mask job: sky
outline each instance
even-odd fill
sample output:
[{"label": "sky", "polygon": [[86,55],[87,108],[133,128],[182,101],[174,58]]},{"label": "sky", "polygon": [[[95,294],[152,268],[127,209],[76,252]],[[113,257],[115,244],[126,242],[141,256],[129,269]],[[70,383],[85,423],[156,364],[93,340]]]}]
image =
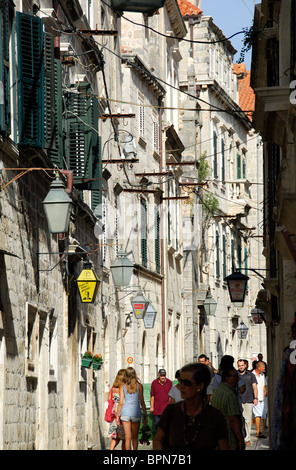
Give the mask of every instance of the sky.
[{"label": "sky", "polygon": [[[252,24],[254,13],[255,4],[261,3],[257,0],[201,0],[201,10],[203,11],[203,15],[208,16],[212,16],[214,22],[223,32],[227,38],[237,32],[242,31],[243,28],[250,27]],[[238,52],[234,55],[234,62],[239,61],[240,53],[243,47],[244,34],[240,34],[230,39],[231,43]],[[247,70],[251,69],[251,51],[245,55],[245,61]]]}]

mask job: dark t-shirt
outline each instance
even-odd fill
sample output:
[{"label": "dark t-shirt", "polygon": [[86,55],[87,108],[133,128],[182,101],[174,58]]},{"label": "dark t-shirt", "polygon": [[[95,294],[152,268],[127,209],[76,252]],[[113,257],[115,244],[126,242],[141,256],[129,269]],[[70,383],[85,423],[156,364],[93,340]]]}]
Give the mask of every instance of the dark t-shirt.
[{"label": "dark t-shirt", "polygon": [[247,370],[244,374],[242,374],[238,371],[239,376],[244,380],[246,387],[246,391],[242,394],[240,394],[240,398],[242,403],[253,403],[254,397],[253,384],[258,382],[257,381],[255,375],[250,371]]},{"label": "dark t-shirt", "polygon": [[[160,419],[159,426],[164,432],[166,436],[164,447],[165,450],[189,449],[214,450],[218,447],[218,440],[225,438],[228,438],[227,428],[225,419],[220,411],[210,405],[206,405],[203,411],[200,430],[195,442],[191,445],[187,446],[185,445],[183,432],[184,432],[185,415],[182,409],[182,402],[177,402],[179,403],[170,404],[166,407]],[[193,425],[190,436],[190,426],[186,425],[190,443],[195,431]]]}]

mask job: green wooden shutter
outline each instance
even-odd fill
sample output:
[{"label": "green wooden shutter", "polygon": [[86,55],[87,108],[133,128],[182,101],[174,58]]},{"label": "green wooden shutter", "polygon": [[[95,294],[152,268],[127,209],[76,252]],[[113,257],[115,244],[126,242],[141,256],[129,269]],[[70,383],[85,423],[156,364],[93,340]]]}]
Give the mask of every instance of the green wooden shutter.
[{"label": "green wooden shutter", "polygon": [[241,167],[241,156],[238,152],[237,157],[237,179],[241,179],[242,170]]},{"label": "green wooden shutter", "polygon": [[98,133],[98,102],[97,98],[91,96],[91,86],[87,83],[80,83],[78,87],[73,87],[73,92],[68,91],[64,93],[64,123],[65,145],[64,151],[67,168],[73,171],[74,177],[74,185],[80,190],[91,190],[91,207],[97,216],[101,216],[99,208],[102,202],[102,176],[101,153],[101,139]]},{"label": "green wooden shutter", "polygon": [[227,236],[223,235],[223,266],[223,277],[224,279],[227,275],[227,269],[226,252],[226,237]]},{"label": "green wooden shutter", "polygon": [[9,68],[9,36],[8,13],[8,0],[1,0],[0,7],[0,132],[9,135],[10,133],[10,91]]},{"label": "green wooden shutter", "polygon": [[220,232],[216,231],[216,277],[219,278],[220,276],[220,259],[219,246],[220,242],[219,233]]},{"label": "green wooden shutter", "polygon": [[44,33],[44,147],[48,150],[48,154],[52,162],[60,168],[63,168],[63,144],[62,121],[62,70],[61,61],[54,58],[54,38],[52,34],[48,33]]},{"label": "green wooden shutter", "polygon": [[221,141],[221,150],[222,166],[222,173],[221,178],[222,176],[222,182],[225,183],[225,143],[223,138]]},{"label": "green wooden shutter", "polygon": [[217,135],[215,131],[214,130],[213,136],[213,140],[214,158],[214,178],[218,178],[218,168],[217,151]]},{"label": "green wooden shutter", "polygon": [[159,273],[160,273],[161,269],[160,254],[160,215],[159,210],[157,207],[155,210],[155,256],[156,272]]},{"label": "green wooden shutter", "polygon": [[19,143],[38,147],[43,147],[44,143],[44,96],[43,92],[44,80],[43,47],[43,23],[41,19],[33,15],[17,12],[17,36],[18,58],[18,90],[19,112]]},{"label": "green wooden shutter", "polygon": [[91,184],[90,189],[92,190],[91,195],[91,207],[97,217],[101,217],[101,213],[102,195],[102,176],[101,153],[101,137],[97,135],[97,143],[93,147],[94,154],[93,155],[93,176],[94,180]]},{"label": "green wooden shutter", "polygon": [[[53,111],[54,119],[53,128],[51,128],[51,133],[48,134],[49,139],[47,139],[46,145],[48,145],[48,154],[52,162],[60,168],[64,168],[63,153],[63,121],[62,114],[63,116],[62,95],[62,65],[60,60],[54,59],[53,65],[54,75],[54,105],[53,103],[54,113]],[[48,118],[47,114],[44,115]],[[51,106],[49,109],[53,108]]]},{"label": "green wooden shutter", "polygon": [[141,198],[141,249],[142,265],[147,268],[147,204],[145,199]]},{"label": "green wooden shutter", "polygon": [[236,268],[235,255],[235,243],[233,239],[231,241],[231,254],[232,266],[232,270],[233,272]]}]

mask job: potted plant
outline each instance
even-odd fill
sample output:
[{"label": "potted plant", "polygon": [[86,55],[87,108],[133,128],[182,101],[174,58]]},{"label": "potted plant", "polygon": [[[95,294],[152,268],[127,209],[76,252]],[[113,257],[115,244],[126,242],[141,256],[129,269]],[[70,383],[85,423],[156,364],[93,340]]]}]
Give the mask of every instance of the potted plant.
[{"label": "potted plant", "polygon": [[93,361],[93,354],[89,351],[86,351],[82,357],[82,367],[89,368],[90,368]]},{"label": "potted plant", "polygon": [[93,356],[93,369],[95,370],[99,370],[101,367],[103,363],[103,359],[101,354],[97,354]]}]

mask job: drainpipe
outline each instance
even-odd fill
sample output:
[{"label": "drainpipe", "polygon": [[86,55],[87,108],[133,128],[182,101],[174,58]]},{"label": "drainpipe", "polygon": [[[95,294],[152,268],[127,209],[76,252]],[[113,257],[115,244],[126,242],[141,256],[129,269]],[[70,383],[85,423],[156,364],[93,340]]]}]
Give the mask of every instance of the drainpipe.
[{"label": "drainpipe", "polygon": [[[163,275],[161,287],[162,321],[162,336],[163,358],[166,354],[166,347],[165,340],[166,342],[165,327],[165,319],[166,315],[165,314],[166,310],[165,293],[165,278],[164,274],[165,270],[164,263],[164,229],[163,204],[163,200],[161,203],[160,234],[160,244],[162,275]],[[160,155],[159,170],[160,174],[163,170],[163,149],[162,144],[163,146],[162,131],[162,117],[163,111],[161,108],[161,97],[159,100],[159,151]],[[160,187],[163,191],[163,183],[161,183]]]}]

